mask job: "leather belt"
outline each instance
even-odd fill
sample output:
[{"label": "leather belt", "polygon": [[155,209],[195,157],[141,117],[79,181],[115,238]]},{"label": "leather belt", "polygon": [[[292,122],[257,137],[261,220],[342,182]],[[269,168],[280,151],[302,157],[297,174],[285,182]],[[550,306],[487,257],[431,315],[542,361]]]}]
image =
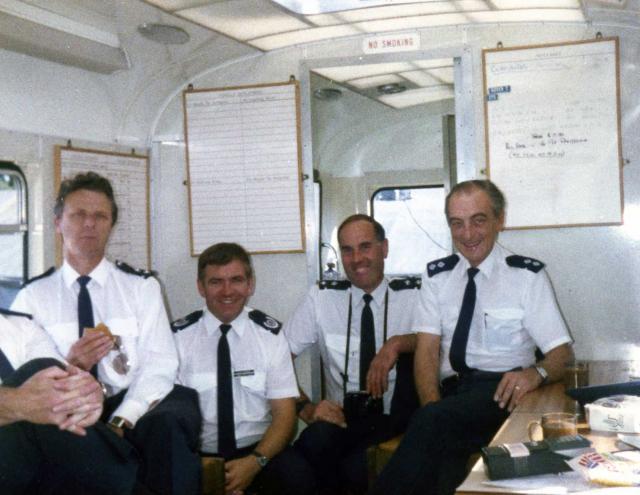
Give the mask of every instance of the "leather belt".
[{"label": "leather belt", "polygon": [[[448,377],[441,381],[441,387],[444,389],[448,389],[457,385],[463,382],[474,382],[497,381],[501,380],[505,372],[495,372],[479,370],[474,370],[458,373]],[[507,371],[517,371],[522,370],[522,367],[518,367]]]}]

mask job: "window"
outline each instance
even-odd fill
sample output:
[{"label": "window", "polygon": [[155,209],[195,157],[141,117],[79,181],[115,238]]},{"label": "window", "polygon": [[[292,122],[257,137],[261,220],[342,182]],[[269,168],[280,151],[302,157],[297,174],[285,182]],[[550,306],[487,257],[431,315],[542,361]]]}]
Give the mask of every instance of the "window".
[{"label": "window", "polygon": [[28,227],[27,220],[27,190],[25,177],[19,168],[13,164],[6,162],[0,162],[0,307],[7,308],[11,304],[21,285],[26,279],[28,271],[27,242]]},{"label": "window", "polygon": [[444,213],[444,201],[446,196],[444,186],[422,186],[417,187],[383,188],[376,191],[372,197],[372,216],[384,226],[389,243],[389,253],[385,265],[386,274],[393,275],[422,274],[428,261],[452,254],[452,246],[450,234]]}]

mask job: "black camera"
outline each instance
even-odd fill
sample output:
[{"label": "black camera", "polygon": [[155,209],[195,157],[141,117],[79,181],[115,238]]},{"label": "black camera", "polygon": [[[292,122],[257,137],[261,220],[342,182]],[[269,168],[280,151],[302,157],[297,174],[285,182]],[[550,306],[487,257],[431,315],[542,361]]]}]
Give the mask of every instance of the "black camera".
[{"label": "black camera", "polygon": [[343,405],[343,409],[347,424],[363,420],[371,416],[383,414],[383,402],[381,398],[373,398],[368,392],[362,391],[350,392],[345,395]]}]

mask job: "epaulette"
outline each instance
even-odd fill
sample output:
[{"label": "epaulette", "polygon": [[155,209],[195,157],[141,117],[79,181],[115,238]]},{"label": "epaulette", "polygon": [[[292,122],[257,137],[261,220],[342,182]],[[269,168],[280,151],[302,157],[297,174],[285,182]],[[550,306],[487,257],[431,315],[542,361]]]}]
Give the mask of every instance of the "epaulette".
[{"label": "epaulette", "polygon": [[248,315],[250,319],[267,330],[276,335],[277,335],[282,327],[282,325],[279,321],[272,317],[259,310],[255,310],[250,311]]},{"label": "epaulette", "polygon": [[115,264],[117,268],[126,273],[142,277],[146,279],[157,274],[154,271],[141,269],[137,269],[132,267],[126,263],[118,260],[116,260]]},{"label": "epaulette", "polygon": [[48,270],[43,273],[25,281],[22,285],[22,287],[25,287],[31,283],[37,280],[45,278],[51,275],[55,272],[55,267],[50,267]]},{"label": "epaulette", "polygon": [[428,276],[431,277],[445,271],[449,271],[453,269],[456,265],[460,258],[456,253],[447,257],[439,259],[432,261],[427,264],[427,268]]},{"label": "epaulette", "polygon": [[182,318],[174,321],[171,324],[171,330],[175,333],[186,328],[190,326],[196,322],[201,318],[203,314],[203,310],[197,310]]},{"label": "epaulette", "polygon": [[33,319],[33,316],[30,314],[14,311],[8,309],[2,308],[0,308],[0,314],[2,314],[8,316],[13,316],[24,317],[29,319]]},{"label": "epaulette", "polygon": [[421,277],[399,277],[391,280],[388,285],[391,289],[395,291],[399,291],[409,289],[420,289],[421,285]]},{"label": "epaulette", "polygon": [[327,289],[338,290],[348,290],[351,286],[351,282],[348,280],[323,280],[318,282],[318,285],[321,290]]},{"label": "epaulette", "polygon": [[516,255],[511,255],[506,258],[506,262],[509,266],[518,268],[522,268],[527,269],[535,273],[537,273],[544,268],[545,264],[542,262],[533,258]]}]

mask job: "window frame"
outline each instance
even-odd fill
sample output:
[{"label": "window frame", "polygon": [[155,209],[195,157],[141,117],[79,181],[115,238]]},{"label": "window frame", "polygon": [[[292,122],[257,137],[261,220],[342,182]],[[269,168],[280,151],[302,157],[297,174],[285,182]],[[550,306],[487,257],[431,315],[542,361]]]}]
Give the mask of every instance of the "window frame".
[{"label": "window frame", "polygon": [[[430,184],[395,185],[387,186],[383,186],[375,189],[372,193],[369,199],[369,206],[372,218],[375,218],[374,198],[379,193],[386,190],[404,190],[429,189],[442,188],[445,193],[445,198],[448,191],[446,184],[442,183]],[[422,273],[411,273],[399,274],[391,273],[391,276],[418,276]],[[453,246],[451,246],[452,251],[453,253]],[[443,211],[444,209],[444,205],[442,205]]]},{"label": "window frame", "polygon": [[[15,163],[4,161],[0,161],[0,174],[9,175],[16,177],[20,186],[17,191],[18,193],[18,223],[12,224],[0,224],[0,234],[9,234],[22,233],[22,250],[23,256],[21,284],[27,281],[29,270],[29,241],[28,237],[29,228],[28,205],[28,187],[26,177],[20,168]],[[0,283],[12,282],[13,280],[6,277],[0,274]]]}]

